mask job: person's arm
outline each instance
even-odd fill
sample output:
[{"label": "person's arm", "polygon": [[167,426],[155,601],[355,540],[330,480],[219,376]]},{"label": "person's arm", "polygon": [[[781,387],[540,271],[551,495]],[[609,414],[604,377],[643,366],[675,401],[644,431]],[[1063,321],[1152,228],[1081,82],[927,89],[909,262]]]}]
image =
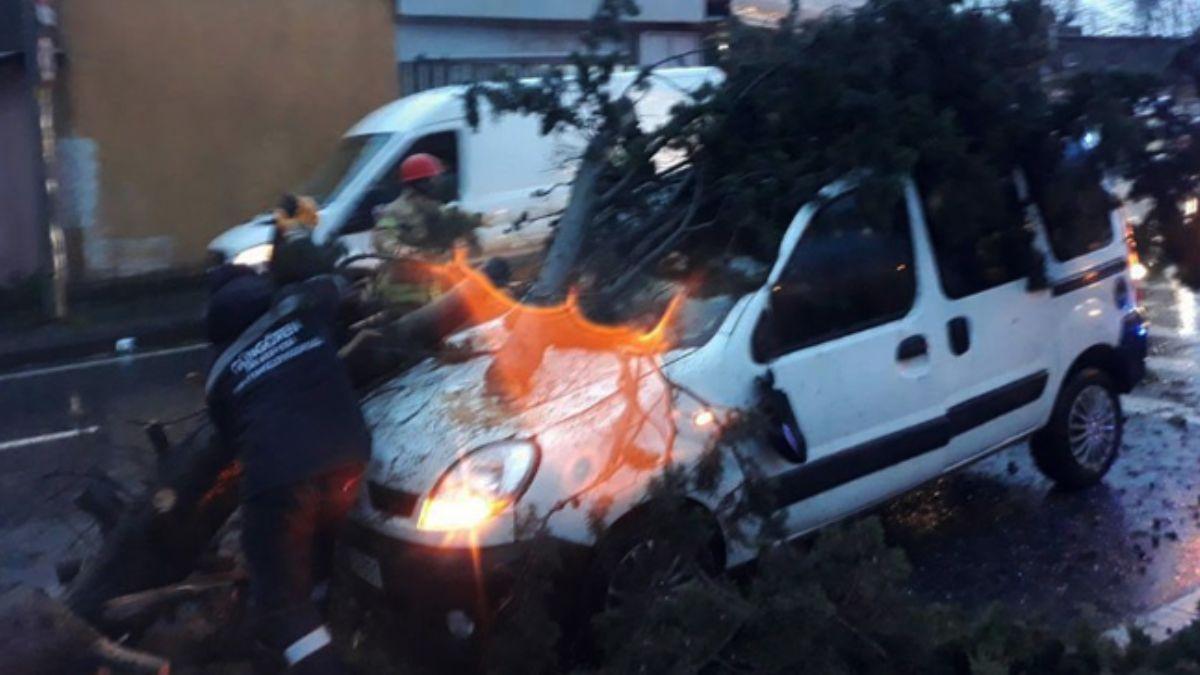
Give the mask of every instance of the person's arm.
[{"label": "person's arm", "polygon": [[209,417],[216,431],[216,435],[224,450],[224,454],[221,459],[222,463],[232,462],[240,452],[238,439],[232,415],[232,410],[227,400],[222,396],[218,394],[208,397],[208,407]]}]

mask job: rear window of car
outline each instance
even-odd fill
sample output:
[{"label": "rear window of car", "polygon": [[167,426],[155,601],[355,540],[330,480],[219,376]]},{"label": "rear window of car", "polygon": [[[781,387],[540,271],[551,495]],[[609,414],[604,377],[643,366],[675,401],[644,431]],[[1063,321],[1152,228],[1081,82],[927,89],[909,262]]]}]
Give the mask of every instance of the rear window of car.
[{"label": "rear window of car", "polygon": [[1065,162],[1050,170],[1030,172],[1030,193],[1042,216],[1054,256],[1061,262],[1085,255],[1113,243],[1114,233],[1111,223],[1111,211],[1118,205],[1113,197],[1102,187],[1100,174],[1086,165],[1072,165]]}]

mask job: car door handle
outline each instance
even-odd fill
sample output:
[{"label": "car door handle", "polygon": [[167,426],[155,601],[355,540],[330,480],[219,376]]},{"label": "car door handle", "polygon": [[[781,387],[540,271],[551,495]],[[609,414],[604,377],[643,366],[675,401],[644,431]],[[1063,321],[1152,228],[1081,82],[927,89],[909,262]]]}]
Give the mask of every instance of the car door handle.
[{"label": "car door handle", "polygon": [[899,345],[897,351],[897,361],[908,361],[928,354],[928,345],[927,341],[923,335],[914,335],[903,340]]},{"label": "car door handle", "polygon": [[970,325],[967,317],[959,316],[951,319],[947,324],[948,337],[951,350],[955,356],[960,356],[964,354],[969,350],[971,345],[970,332]]}]

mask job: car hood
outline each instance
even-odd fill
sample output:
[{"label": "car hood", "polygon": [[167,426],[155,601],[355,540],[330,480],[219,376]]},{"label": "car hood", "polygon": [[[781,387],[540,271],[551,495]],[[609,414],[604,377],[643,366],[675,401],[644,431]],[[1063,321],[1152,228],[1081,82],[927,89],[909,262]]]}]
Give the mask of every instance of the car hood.
[{"label": "car hood", "polygon": [[496,359],[491,352],[454,364],[430,358],[375,390],[365,399],[363,409],[373,435],[373,455],[368,474],[371,480],[418,494],[428,491],[457,456],[491,442],[512,438],[533,439],[542,450],[542,464],[562,467],[585,459],[586,467],[577,469],[581,477],[609,469],[658,467],[673,441],[672,395],[661,366],[685,358],[690,351],[681,350],[653,356],[633,356],[610,351],[548,348],[531,380],[529,391],[515,402],[489,391],[487,371]]},{"label": "car hood", "polygon": [[272,221],[270,214],[261,214],[247,222],[233,227],[214,238],[208,246],[208,250],[223,253],[227,259],[231,259],[239,253],[254,246],[271,242],[273,235]]}]

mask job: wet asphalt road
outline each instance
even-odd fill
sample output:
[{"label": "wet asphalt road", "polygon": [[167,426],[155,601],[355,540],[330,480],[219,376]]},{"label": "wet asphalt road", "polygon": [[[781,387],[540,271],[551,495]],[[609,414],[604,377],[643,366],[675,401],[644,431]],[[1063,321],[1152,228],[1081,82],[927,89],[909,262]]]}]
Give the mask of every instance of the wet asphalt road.
[{"label": "wet asphalt road", "polygon": [[1151,354],[1147,379],[1125,401],[1126,422],[1124,451],[1102,485],[1077,494],[1059,493],[1034,467],[1025,443],[1004,451],[968,469],[890,503],[882,512],[890,540],[906,549],[913,565],[915,590],[930,597],[972,607],[1001,602],[1016,614],[1058,622],[1078,616],[1085,605],[1097,611],[1101,622],[1119,622],[1180,597],[1200,586],[1200,342],[1197,299],[1191,292],[1162,282],[1149,286],[1146,303],[1151,317]]},{"label": "wet asphalt road", "polygon": [[[1087,605],[1099,612],[1101,622],[1116,622],[1175,599],[1200,586],[1200,324],[1198,300],[1189,292],[1161,283],[1150,287],[1147,304],[1153,325],[1150,376],[1128,401],[1125,451],[1103,485],[1078,494],[1060,494],[1033,468],[1026,445],[1018,446],[889,504],[881,511],[890,541],[906,548],[914,569],[913,588],[925,597],[976,607],[999,601],[1018,613],[1066,622]],[[85,551],[96,542],[95,526],[70,501],[102,471],[133,486],[151,471],[154,460],[138,423],[149,418],[172,419],[197,411],[203,400],[200,382],[186,380],[187,373],[204,369],[207,357],[202,348],[64,367],[26,375],[0,375],[0,591],[19,581],[54,589],[54,563]],[[185,422],[172,431],[178,435],[193,422]]]},{"label": "wet asphalt road", "polygon": [[[185,379],[187,373],[205,368],[206,350],[193,348],[151,355],[82,363],[23,374],[0,375],[0,592],[18,582],[56,590],[54,568],[57,561],[86,553],[97,542],[97,527],[71,503],[82,490],[111,476],[127,492],[152,471],[155,457],[140,427],[151,416],[166,421],[192,414],[202,405],[202,385]],[[177,434],[194,422],[182,422],[171,431]]]}]

